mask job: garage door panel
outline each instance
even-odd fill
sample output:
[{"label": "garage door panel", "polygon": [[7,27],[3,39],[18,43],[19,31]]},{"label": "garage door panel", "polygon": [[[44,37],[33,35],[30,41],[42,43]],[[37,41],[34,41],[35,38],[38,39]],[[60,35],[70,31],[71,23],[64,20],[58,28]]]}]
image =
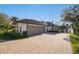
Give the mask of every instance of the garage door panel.
[{"label": "garage door panel", "polygon": [[30,26],[29,24],[28,29],[28,35],[34,35],[39,34],[43,32],[43,28],[40,26]]}]

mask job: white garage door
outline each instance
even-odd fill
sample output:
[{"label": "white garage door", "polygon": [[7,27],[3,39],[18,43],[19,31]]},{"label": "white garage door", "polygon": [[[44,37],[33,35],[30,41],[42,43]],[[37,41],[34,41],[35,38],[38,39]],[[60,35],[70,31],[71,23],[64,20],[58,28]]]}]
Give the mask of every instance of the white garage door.
[{"label": "white garage door", "polygon": [[32,25],[28,25],[28,35],[32,35],[41,34],[43,31],[44,33],[44,28],[42,26]]}]

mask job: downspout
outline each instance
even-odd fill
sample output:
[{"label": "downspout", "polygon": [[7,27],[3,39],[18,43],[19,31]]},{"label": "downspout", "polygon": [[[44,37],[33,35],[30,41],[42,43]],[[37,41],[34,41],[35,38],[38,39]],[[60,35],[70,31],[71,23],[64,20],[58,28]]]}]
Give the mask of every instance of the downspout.
[{"label": "downspout", "polygon": [[27,37],[28,35],[28,22],[27,24],[27,28],[26,26],[27,32]]}]

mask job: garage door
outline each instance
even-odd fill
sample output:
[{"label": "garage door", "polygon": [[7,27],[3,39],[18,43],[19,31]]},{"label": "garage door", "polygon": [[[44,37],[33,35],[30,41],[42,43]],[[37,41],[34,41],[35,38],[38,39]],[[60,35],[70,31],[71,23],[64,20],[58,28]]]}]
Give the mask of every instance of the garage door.
[{"label": "garage door", "polygon": [[44,30],[42,26],[32,25],[28,25],[28,35],[31,36],[29,35],[33,35],[42,34],[40,33],[44,32]]}]

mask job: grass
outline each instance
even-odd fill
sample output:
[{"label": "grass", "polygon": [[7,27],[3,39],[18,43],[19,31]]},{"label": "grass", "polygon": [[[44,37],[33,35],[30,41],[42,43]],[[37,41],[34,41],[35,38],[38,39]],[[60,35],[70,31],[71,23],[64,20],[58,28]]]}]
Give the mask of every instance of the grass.
[{"label": "grass", "polygon": [[70,36],[72,47],[74,55],[75,54],[79,54],[79,36],[75,36],[77,35],[71,33]]}]

